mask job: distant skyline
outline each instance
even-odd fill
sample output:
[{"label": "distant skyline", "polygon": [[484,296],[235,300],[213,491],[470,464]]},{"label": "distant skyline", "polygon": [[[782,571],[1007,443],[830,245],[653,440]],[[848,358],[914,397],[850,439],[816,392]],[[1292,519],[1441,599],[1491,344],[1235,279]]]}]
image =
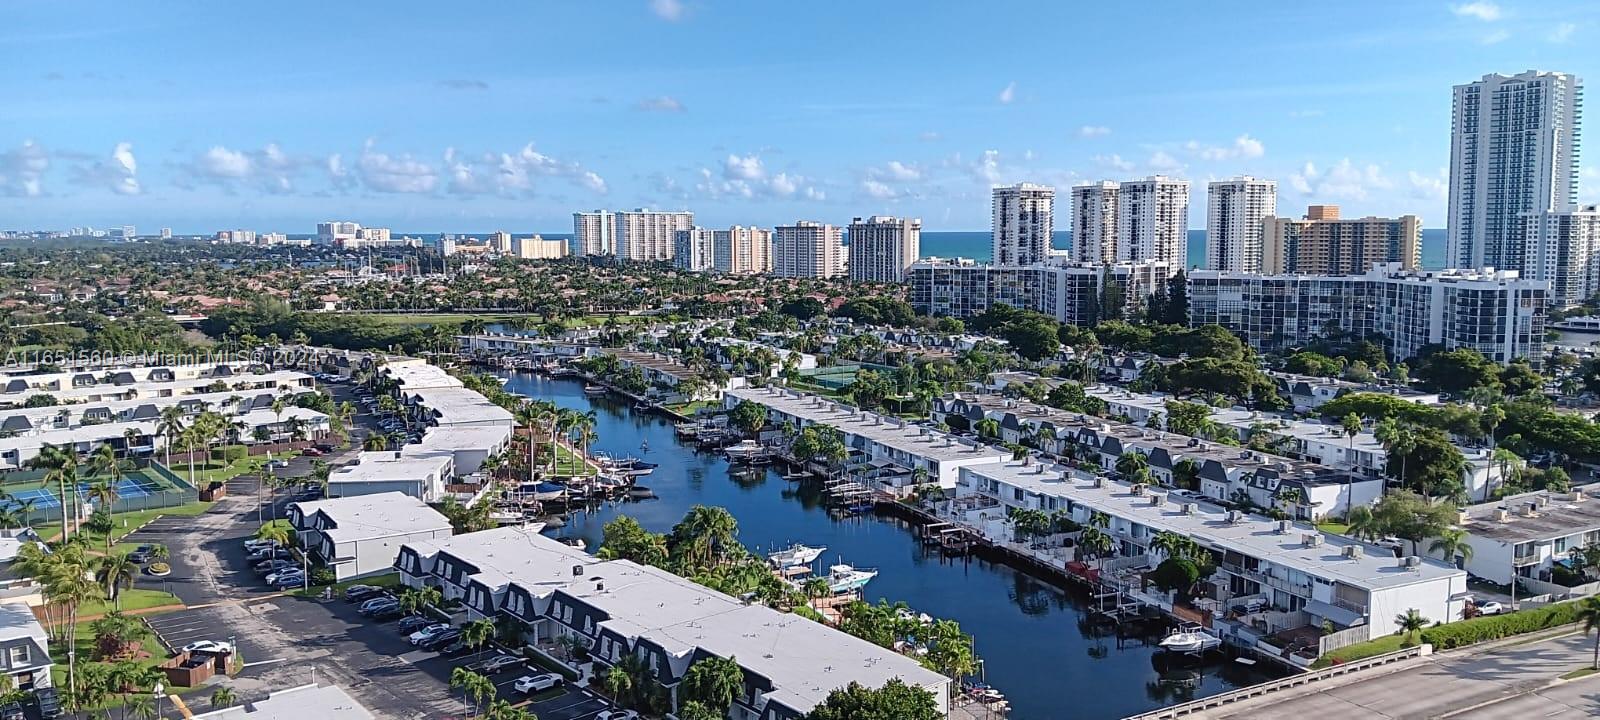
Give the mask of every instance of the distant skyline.
[{"label": "distant skyline", "polygon": [[[1298,217],[1310,203],[1340,204],[1346,216],[1418,214],[1429,229],[1445,227],[1451,87],[1489,74],[1554,69],[1589,80],[1600,71],[1600,5],[1591,2],[1235,3],[1231,5],[839,2],[786,5],[683,0],[459,6],[430,3],[73,3],[13,0],[0,12],[0,229],[135,225],[145,234],[167,225],[184,234],[236,227],[309,234],[318,220],[344,219],[413,232],[570,232],[574,210],[646,207],[693,210],[700,226],[773,225],[808,218],[843,225],[856,215],[921,216],[928,231],[984,230],[990,225],[989,187],[1028,180],[1064,188],[1079,182],[1169,174],[1192,181],[1190,227],[1204,227],[1206,182],[1245,173],[1279,181],[1279,214]],[[1579,200],[1600,203],[1600,160],[1582,167]],[[1068,227],[1064,201],[1056,225]]]}]

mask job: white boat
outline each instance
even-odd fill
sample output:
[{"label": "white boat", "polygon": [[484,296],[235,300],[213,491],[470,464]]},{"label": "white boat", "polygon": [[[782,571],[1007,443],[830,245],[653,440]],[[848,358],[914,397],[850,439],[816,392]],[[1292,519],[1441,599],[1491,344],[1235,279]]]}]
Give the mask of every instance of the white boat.
[{"label": "white boat", "polygon": [[583,390],[584,394],[590,396],[601,396],[607,394],[607,388],[596,385],[586,385]]},{"label": "white boat", "polygon": [[860,569],[844,564],[838,564],[830,567],[828,581],[831,592],[837,595],[855,591],[862,588],[879,573],[875,570]]},{"label": "white boat", "polygon": [[1187,653],[1200,651],[1220,644],[1220,639],[1205,632],[1199,625],[1185,624],[1178,627],[1159,642],[1160,647],[1170,651]]},{"label": "white boat", "polygon": [[1581,333],[1600,333],[1600,316],[1578,316],[1551,323],[1548,326],[1558,330]]},{"label": "white boat", "polygon": [[767,559],[779,569],[796,566],[806,566],[811,564],[825,551],[827,547],[811,547],[797,543],[789,547],[769,554]]},{"label": "white boat", "polygon": [[754,440],[744,440],[726,448],[724,452],[728,460],[732,462],[743,462],[750,463],[762,461],[768,459],[770,454],[766,447]]}]

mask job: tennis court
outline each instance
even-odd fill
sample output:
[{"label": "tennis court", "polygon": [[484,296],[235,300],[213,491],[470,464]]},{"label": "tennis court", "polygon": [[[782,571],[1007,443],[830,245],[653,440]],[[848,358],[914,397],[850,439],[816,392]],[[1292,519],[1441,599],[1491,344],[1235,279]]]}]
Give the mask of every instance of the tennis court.
[{"label": "tennis court", "polygon": [[[60,508],[60,503],[56,488],[46,486],[42,479],[36,482],[28,482],[29,488],[17,489],[9,482],[0,488],[10,498],[0,500],[0,507],[20,506],[31,500],[34,509]],[[170,485],[143,471],[136,471],[125,475],[115,484],[119,500],[138,499],[172,489]],[[96,481],[80,481],[77,486],[78,497],[88,498],[90,488]]]}]

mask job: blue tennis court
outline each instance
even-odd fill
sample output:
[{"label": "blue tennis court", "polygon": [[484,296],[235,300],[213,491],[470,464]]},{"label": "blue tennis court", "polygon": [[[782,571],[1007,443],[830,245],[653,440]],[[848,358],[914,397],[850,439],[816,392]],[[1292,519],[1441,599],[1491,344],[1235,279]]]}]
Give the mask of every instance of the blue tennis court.
[{"label": "blue tennis court", "polygon": [[[142,475],[133,475],[122,478],[116,485],[117,492],[119,499],[128,499],[144,497],[161,492],[166,489],[162,484]],[[56,508],[61,506],[55,490],[43,487],[13,491],[6,493],[13,499],[0,505],[19,505],[31,500],[35,509]],[[92,483],[80,482],[77,489],[79,497],[87,498]]]}]

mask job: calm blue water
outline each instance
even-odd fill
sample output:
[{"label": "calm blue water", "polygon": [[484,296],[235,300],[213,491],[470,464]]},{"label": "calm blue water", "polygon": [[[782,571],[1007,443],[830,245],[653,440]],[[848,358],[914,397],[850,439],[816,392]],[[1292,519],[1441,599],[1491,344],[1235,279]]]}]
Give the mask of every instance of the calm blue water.
[{"label": "calm blue water", "polygon": [[[991,255],[991,232],[985,231],[934,232],[924,231],[921,236],[921,256],[967,257],[987,262]],[[1447,232],[1443,229],[1423,229],[1422,234],[1421,263],[1425,269],[1439,269],[1445,267],[1444,256]],[[1187,267],[1203,266],[1205,260],[1205,230],[1190,230],[1188,234]],[[1071,231],[1056,231],[1052,243],[1056,249],[1066,250],[1071,247]]]},{"label": "calm blue water", "polygon": [[639,455],[641,443],[648,442],[647,460],[661,464],[658,470],[640,481],[656,491],[660,500],[613,504],[574,514],[560,534],[584,538],[591,548],[599,547],[603,524],[619,514],[631,515],[650,531],[666,532],[696,503],[725,507],[739,520],[741,540],[754,550],[769,550],[797,542],[828,547],[823,560],[879,569],[881,573],[867,588],[867,598],[904,601],[919,611],[956,620],[975,637],[979,655],[985,659],[987,679],[1012,701],[1016,720],[1037,720],[1118,718],[1266,679],[1264,675],[1232,662],[1158,671],[1152,660],[1161,657],[1142,640],[1095,636],[1081,623],[1085,598],[1002,565],[949,559],[925,552],[911,531],[899,520],[874,517],[834,520],[821,505],[815,489],[784,481],[774,469],[751,481],[735,481],[723,459],[678,445],[671,424],[659,416],[637,416],[626,404],[583,396],[580,383],[511,373],[508,391],[553,401],[565,408],[598,410],[596,449],[620,455]]}]

